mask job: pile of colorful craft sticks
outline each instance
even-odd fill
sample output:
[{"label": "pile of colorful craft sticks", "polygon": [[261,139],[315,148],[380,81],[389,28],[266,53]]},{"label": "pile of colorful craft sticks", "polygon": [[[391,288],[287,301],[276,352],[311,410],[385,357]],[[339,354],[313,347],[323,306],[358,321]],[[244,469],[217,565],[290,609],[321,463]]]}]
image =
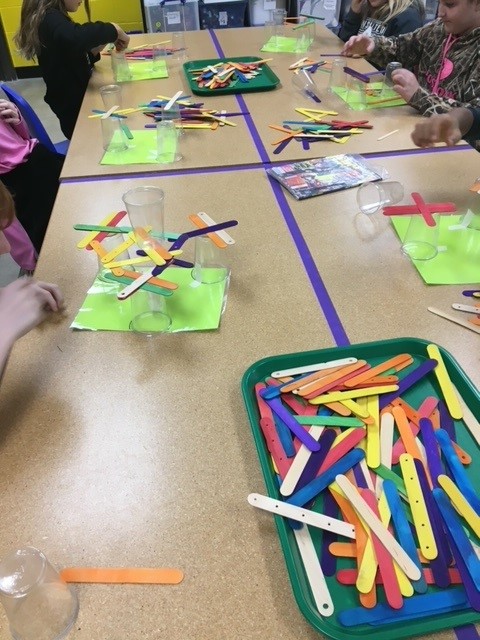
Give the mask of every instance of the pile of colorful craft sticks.
[{"label": "pile of colorful craft sticks", "polygon": [[[165,40],[157,43],[139,45],[125,50],[125,55],[128,59],[133,61],[138,60],[150,60],[153,56],[153,47],[170,44],[171,40]],[[165,46],[163,49],[165,55],[172,55],[177,52],[184,50]],[[108,49],[102,52],[103,55],[110,55],[111,49]]]},{"label": "pile of colorful craft sticks", "polygon": [[[109,215],[97,225],[75,224],[74,229],[89,233],[77,243],[77,248],[95,252],[104,268],[111,271],[104,274],[105,279],[128,285],[116,295],[120,300],[124,300],[141,288],[150,292],[166,296],[171,295],[178,285],[157,277],[170,265],[191,269],[193,264],[180,259],[181,249],[187,240],[193,237],[205,235],[219,248],[224,248],[235,242],[224,230],[239,224],[235,219],[218,224],[205,213],[192,214],[188,217],[197,229],[179,234],[166,233],[163,239],[151,234],[151,228],[135,228],[118,225],[127,214],[124,210]],[[102,245],[102,241],[115,234],[125,234],[126,238],[109,251]],[[149,266],[152,262],[155,266],[142,274],[127,268],[144,265]],[[116,259],[123,253],[131,251],[137,245],[136,256],[121,260]],[[164,241],[172,241],[171,246],[167,249],[164,245]]]},{"label": "pile of colorful craft sticks", "polygon": [[270,487],[280,487],[274,498],[252,494],[249,503],[283,517],[281,539],[297,549],[289,555],[303,559],[294,569],[308,582],[320,619],[334,615],[340,626],[376,625],[384,626],[384,635],[375,633],[375,638],[398,637],[390,634],[395,625],[420,624],[419,620],[442,616],[445,629],[458,611],[480,610],[480,498],[478,493],[480,425],[467,404],[479,406],[475,390],[452,361],[444,359],[438,345],[421,343],[411,346],[414,352],[382,357],[380,347],[370,359],[348,357],[275,371],[250,391],[258,407],[256,431],[264,440],[264,452],[268,450],[271,466],[262,461],[265,475],[271,478]]},{"label": "pile of colorful craft sticks", "polygon": [[199,88],[207,88],[211,90],[235,86],[238,83],[247,83],[252,79],[262,73],[262,65],[271,59],[263,59],[253,62],[221,62],[204,67],[200,69],[189,69],[188,73],[192,73]]},{"label": "pile of colorful craft sticks", "polygon": [[272,143],[276,148],[273,153],[277,154],[281,153],[292,140],[297,140],[301,142],[304,149],[309,151],[311,142],[329,140],[340,144],[347,142],[352,135],[361,134],[364,130],[373,128],[368,120],[354,121],[339,120],[335,119],[326,122],[324,118],[328,116],[336,116],[339,114],[334,111],[318,110],[307,108],[297,108],[294,110],[304,116],[307,120],[299,121],[283,121],[282,125],[269,125],[270,128],[283,133],[287,135]]},{"label": "pile of colorful craft sticks", "polygon": [[[204,128],[214,130],[221,126],[235,126],[237,125],[226,118],[244,115],[248,112],[229,112],[219,109],[212,110],[203,108],[203,103],[197,103],[189,102],[184,99],[178,99],[177,103],[179,107],[179,112],[180,118],[175,121],[178,127],[185,129],[193,129]],[[145,115],[157,122],[162,120],[163,111],[169,101],[158,95],[157,98],[142,106]],[[154,128],[156,125],[146,125],[146,128]]]},{"label": "pile of colorful craft sticks", "polygon": [[304,69],[312,74],[319,70],[323,71],[330,72],[331,68],[331,61],[316,61],[311,59],[305,56],[296,62],[289,66],[289,70],[291,70],[298,74],[300,70]]}]

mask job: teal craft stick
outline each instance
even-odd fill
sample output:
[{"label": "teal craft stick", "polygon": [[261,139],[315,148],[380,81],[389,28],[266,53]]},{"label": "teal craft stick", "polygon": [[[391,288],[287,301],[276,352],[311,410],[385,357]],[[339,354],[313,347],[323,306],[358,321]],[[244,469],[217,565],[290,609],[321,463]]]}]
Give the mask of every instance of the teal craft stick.
[{"label": "teal craft stick", "polygon": [[[75,230],[84,231],[93,231],[113,233],[129,233],[133,230],[132,227],[120,226],[103,226],[97,225],[79,224],[75,224],[74,227]],[[163,234],[153,232],[152,236],[161,238],[162,237],[169,241],[173,241],[179,238],[180,234],[171,232],[166,232]]]},{"label": "teal craft stick", "polygon": [[301,17],[311,18],[314,20],[312,21],[318,20],[322,20],[326,19],[324,17],[316,16],[308,14],[300,14]]},{"label": "teal craft stick", "polygon": [[[312,24],[315,24],[315,21],[312,19],[308,19],[308,20],[293,27],[293,30],[297,30],[303,28]],[[301,16],[304,17],[308,17],[306,16]]]},{"label": "teal craft stick", "polygon": [[123,123],[121,123],[121,127],[128,139],[132,140],[134,137],[131,131],[127,125]]},{"label": "teal craft stick", "polygon": [[349,417],[324,415],[306,416],[298,416],[294,416],[298,422],[303,425],[324,426],[353,427],[364,427],[365,423],[357,418]]}]

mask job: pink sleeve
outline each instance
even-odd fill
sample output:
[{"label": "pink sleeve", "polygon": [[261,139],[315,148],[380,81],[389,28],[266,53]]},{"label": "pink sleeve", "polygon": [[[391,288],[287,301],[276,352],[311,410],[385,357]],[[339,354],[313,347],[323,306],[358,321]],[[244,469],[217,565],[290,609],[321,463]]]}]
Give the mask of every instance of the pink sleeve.
[{"label": "pink sleeve", "polygon": [[29,140],[31,137],[28,127],[23,117],[19,112],[20,117],[20,121],[19,124],[15,125],[11,125],[15,132],[25,140]]},{"label": "pink sleeve", "polygon": [[25,230],[16,217],[14,220],[3,232],[6,237],[7,241],[10,245],[10,249],[9,251],[13,259],[19,266],[21,268],[27,271],[32,271],[35,269],[37,258],[35,250]]},{"label": "pink sleeve", "polygon": [[1,230],[0,233],[0,255],[6,254],[10,252],[10,246],[3,232]]}]

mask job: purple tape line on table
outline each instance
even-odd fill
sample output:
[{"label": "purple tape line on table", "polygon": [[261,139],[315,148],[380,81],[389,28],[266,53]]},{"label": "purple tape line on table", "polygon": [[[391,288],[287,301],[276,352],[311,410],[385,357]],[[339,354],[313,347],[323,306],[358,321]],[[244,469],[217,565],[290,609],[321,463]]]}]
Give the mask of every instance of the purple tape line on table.
[{"label": "purple tape line on table", "polygon": [[437,366],[437,361],[433,359],[427,359],[398,382],[398,390],[388,394],[384,394],[380,396],[379,405],[380,410],[385,408],[390,402],[400,396],[417,382],[433,370]]}]

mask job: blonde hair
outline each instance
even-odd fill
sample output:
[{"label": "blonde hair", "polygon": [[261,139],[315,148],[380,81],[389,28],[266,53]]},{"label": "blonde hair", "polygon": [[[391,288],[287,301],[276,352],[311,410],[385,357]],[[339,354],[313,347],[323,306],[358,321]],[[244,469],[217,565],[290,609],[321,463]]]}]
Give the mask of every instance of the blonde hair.
[{"label": "blonde hair", "polygon": [[367,7],[367,15],[372,18],[384,22],[388,21],[406,10],[410,7],[417,9],[423,22],[425,15],[425,8],[422,0],[388,0],[386,3],[375,9],[369,10],[370,6],[368,2],[366,3]]},{"label": "blonde hair", "polygon": [[[37,57],[41,49],[41,45],[39,35],[39,29],[46,13],[50,9],[56,9],[62,12],[65,16],[69,17],[63,0],[23,0],[21,12],[20,27],[14,37],[14,41],[21,55],[29,61]],[[87,14],[88,21],[91,21],[91,16],[89,0],[84,0],[85,10]]]},{"label": "blonde hair", "polygon": [[12,195],[11,194],[2,182],[0,182],[0,230],[7,228],[12,222],[15,216],[15,207]]}]

